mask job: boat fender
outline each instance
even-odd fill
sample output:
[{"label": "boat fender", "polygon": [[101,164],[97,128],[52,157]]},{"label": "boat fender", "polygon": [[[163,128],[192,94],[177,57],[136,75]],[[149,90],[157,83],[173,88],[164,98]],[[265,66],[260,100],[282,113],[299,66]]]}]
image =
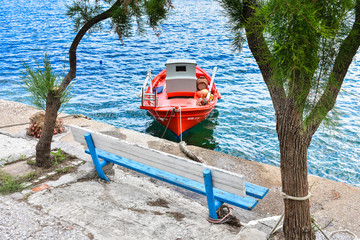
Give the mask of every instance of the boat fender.
[{"label": "boat fender", "polygon": [[183,141],[181,141],[179,145],[182,152],[188,157],[193,160],[197,162],[203,163],[203,160],[198,157],[192,152],[188,149],[186,143]]}]

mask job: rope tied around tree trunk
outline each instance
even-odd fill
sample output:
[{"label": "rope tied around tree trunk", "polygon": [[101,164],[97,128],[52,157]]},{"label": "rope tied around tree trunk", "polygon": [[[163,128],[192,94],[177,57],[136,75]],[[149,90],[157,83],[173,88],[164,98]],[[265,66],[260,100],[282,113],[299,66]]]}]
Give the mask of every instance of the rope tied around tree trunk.
[{"label": "rope tied around tree trunk", "polygon": [[310,192],[311,191],[308,191],[308,195],[307,195],[303,197],[296,197],[288,195],[281,191],[280,194],[283,198],[284,199],[288,199],[298,201],[304,201],[310,199],[312,195]]},{"label": "rope tied around tree trunk", "polygon": [[[298,201],[304,201],[310,199],[312,195],[309,190],[307,195],[303,197],[296,197],[285,194],[280,187],[280,195],[284,198],[282,199],[286,199]],[[284,211],[276,224],[270,233],[269,236],[271,236],[280,229],[283,227],[279,225],[282,220],[284,216]]]}]

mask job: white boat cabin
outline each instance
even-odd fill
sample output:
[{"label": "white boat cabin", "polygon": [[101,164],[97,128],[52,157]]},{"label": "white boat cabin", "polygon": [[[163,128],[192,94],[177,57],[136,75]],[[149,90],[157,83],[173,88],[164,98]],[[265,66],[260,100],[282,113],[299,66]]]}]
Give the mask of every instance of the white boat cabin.
[{"label": "white boat cabin", "polygon": [[196,66],[197,64],[195,60],[179,59],[172,59],[167,61],[165,65],[166,67],[166,90],[168,94],[170,93],[188,94],[192,93],[193,94],[197,91],[196,80],[197,82],[196,73]]}]

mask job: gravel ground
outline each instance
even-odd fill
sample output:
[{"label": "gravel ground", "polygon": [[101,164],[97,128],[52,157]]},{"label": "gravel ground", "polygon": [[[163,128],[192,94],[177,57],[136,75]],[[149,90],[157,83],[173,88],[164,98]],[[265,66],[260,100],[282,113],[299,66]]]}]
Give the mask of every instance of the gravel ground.
[{"label": "gravel ground", "polygon": [[62,239],[67,240],[74,239],[78,240],[93,239],[91,234],[89,234],[81,227],[69,222],[57,219],[57,218],[49,215],[38,209],[29,206],[23,201],[17,201],[5,196],[0,196],[0,239],[3,240],[7,239],[11,240],[34,239],[55,239],[59,240]]}]

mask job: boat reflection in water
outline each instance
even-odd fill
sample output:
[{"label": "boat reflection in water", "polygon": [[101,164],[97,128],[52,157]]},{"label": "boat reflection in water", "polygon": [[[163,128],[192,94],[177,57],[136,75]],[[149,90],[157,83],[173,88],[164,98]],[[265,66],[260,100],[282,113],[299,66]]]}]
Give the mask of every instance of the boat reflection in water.
[{"label": "boat reflection in water", "polygon": [[[218,148],[218,144],[213,136],[214,131],[218,123],[218,117],[219,113],[217,109],[213,109],[213,110],[205,120],[188,130],[182,134],[182,140],[186,142],[188,145],[192,145],[201,147],[213,150]],[[154,119],[148,125],[145,131],[147,133],[154,136],[166,139],[172,141],[178,142],[179,140],[177,136],[172,132],[168,129],[167,129]],[[149,113],[146,114],[150,115]]]}]

